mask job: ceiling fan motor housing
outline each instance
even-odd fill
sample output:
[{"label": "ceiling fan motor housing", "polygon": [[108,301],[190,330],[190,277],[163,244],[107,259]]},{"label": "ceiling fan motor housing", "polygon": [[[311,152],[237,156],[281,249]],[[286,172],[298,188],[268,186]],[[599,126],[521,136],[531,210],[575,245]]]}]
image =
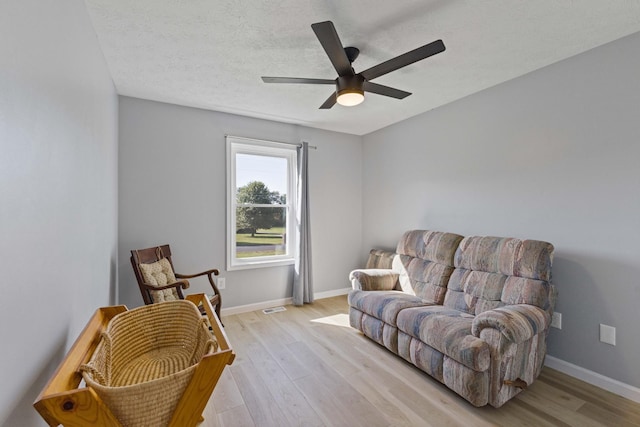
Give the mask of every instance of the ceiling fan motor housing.
[{"label": "ceiling fan motor housing", "polygon": [[352,63],[356,60],[359,55],[360,51],[359,49],[355,47],[350,46],[344,48],[345,53],[350,63]]},{"label": "ceiling fan motor housing", "polygon": [[364,94],[363,83],[364,85],[364,79],[361,75],[358,74],[350,76],[339,76],[336,81],[336,95],[339,96],[346,93],[357,93]]}]

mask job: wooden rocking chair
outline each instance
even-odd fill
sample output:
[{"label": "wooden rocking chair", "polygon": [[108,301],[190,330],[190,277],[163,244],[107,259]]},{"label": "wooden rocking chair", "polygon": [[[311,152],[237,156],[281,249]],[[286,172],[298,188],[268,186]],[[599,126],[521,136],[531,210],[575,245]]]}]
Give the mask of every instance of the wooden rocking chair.
[{"label": "wooden rocking chair", "polygon": [[[172,253],[169,244],[160,246],[136,250],[132,250],[130,260],[145,304],[150,304],[167,300],[185,299],[182,289],[190,288],[189,279],[206,275],[213,290],[213,296],[209,295],[209,301],[215,309],[216,315],[220,320],[221,296],[213,277],[219,275],[219,271],[215,268],[196,274],[176,274],[171,257]],[[199,310],[204,314],[202,305]]]}]

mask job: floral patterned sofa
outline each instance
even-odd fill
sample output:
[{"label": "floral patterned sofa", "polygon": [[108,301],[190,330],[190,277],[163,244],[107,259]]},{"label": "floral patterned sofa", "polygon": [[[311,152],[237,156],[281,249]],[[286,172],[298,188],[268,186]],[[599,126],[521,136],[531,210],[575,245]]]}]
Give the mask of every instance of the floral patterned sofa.
[{"label": "floral patterned sofa", "polygon": [[557,291],[551,283],[551,269],[554,247],[548,242],[494,237],[464,237],[456,234],[422,230],[405,232],[397,246],[396,253],[372,249],[366,268],[350,273],[353,289],[348,296],[351,326],[438,380],[476,406],[491,405],[499,408],[537,378],[541,370],[546,352],[546,342]]}]

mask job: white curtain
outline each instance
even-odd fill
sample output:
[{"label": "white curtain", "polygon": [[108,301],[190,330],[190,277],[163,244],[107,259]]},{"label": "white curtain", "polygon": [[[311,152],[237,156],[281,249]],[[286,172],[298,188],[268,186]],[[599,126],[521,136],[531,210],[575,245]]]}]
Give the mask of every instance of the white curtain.
[{"label": "white curtain", "polygon": [[313,287],[312,274],[310,221],[309,204],[308,161],[309,147],[307,142],[303,142],[297,151],[298,173],[298,203],[296,215],[297,219],[296,233],[298,249],[296,255],[293,289],[293,301],[294,305],[301,305],[313,302]]}]

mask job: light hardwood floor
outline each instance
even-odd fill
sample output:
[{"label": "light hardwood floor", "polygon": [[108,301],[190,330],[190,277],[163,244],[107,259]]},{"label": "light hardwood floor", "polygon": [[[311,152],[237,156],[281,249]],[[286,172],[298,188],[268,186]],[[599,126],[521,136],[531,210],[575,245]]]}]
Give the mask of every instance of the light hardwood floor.
[{"label": "light hardwood floor", "polygon": [[303,307],[286,306],[286,311],[267,315],[260,311],[224,317],[225,329],[236,354],[234,364],[226,368],[205,411],[203,426],[275,426],[497,426],[640,426],[640,405],[548,368],[544,369],[537,382],[499,409],[489,407],[475,408],[443,385],[348,326],[348,308],[345,295],[321,300]]}]

